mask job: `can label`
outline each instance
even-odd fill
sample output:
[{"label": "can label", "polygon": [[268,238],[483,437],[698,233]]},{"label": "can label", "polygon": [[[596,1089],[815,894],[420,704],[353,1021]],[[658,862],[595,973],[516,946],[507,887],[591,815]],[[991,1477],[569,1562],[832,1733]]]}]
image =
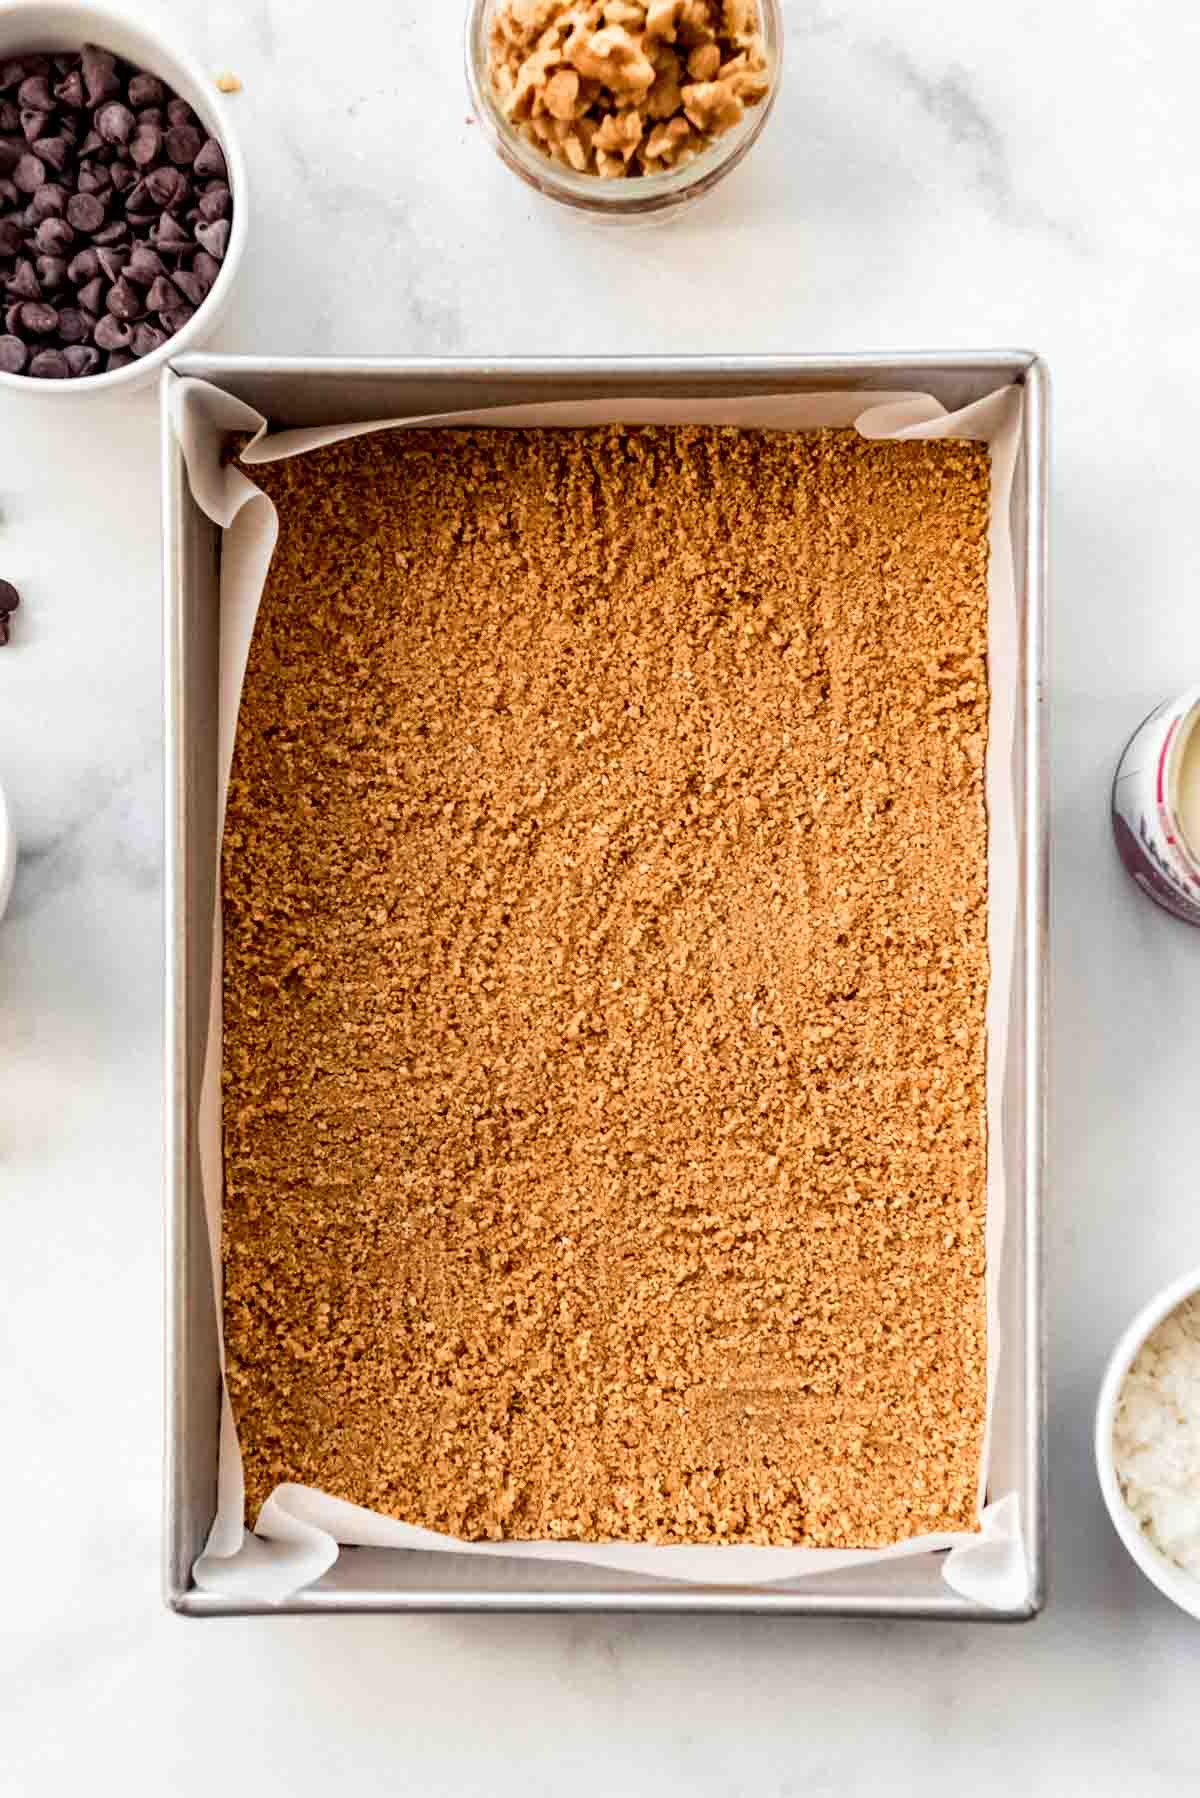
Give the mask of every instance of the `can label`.
[{"label": "can label", "polygon": [[1175,802],[1173,752],[1200,705],[1200,690],[1195,689],[1179,700],[1168,701],[1149,716],[1128,745],[1115,776],[1112,803],[1113,827],[1118,853],[1128,872],[1150,898],[1174,916],[1200,927],[1200,868],[1182,839]]}]

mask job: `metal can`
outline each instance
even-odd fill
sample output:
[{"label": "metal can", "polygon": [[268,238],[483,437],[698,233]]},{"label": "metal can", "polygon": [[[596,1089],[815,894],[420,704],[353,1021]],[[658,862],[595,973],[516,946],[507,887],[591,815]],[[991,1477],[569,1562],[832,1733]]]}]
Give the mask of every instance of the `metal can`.
[{"label": "metal can", "polygon": [[1157,708],[1145,721],[1127,746],[1115,776],[1112,800],[1113,827],[1118,852],[1128,872],[1151,899],[1176,917],[1200,927],[1200,690],[1200,685]]}]

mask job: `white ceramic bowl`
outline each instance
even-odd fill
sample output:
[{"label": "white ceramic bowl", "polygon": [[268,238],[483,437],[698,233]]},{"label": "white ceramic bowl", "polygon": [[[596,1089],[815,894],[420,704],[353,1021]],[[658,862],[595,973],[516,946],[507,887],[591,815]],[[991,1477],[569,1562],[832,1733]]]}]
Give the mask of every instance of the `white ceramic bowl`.
[{"label": "white ceramic bowl", "polygon": [[92,42],[158,76],[189,104],[224,150],[233,200],[230,238],[219,276],[192,319],[155,352],[114,372],[61,380],[45,380],[0,372],[0,387],[45,393],[47,397],[75,393],[101,393],[149,385],[169,359],[197,345],[213,332],[228,304],[245,245],[248,222],[248,198],[244,160],[228,111],[213,80],[192,61],[135,20],[106,7],[24,0],[0,0],[0,61],[25,51],[73,52]]},{"label": "white ceramic bowl", "polygon": [[15,874],[16,856],[16,843],[10,820],[3,787],[0,787],[0,919],[2,919],[10,896]]},{"label": "white ceramic bowl", "polygon": [[1163,1556],[1147,1537],[1123,1498],[1114,1463],[1113,1430],[1119,1395],[1126,1376],[1146,1340],[1163,1321],[1185,1301],[1200,1292],[1200,1267],[1170,1285],[1139,1312],[1122,1336],[1108,1364],[1099,1395],[1095,1432],[1095,1453],[1101,1490],[1112,1522],[1127,1551],[1146,1577],[1184,1612],[1200,1621],[1200,1581]]}]

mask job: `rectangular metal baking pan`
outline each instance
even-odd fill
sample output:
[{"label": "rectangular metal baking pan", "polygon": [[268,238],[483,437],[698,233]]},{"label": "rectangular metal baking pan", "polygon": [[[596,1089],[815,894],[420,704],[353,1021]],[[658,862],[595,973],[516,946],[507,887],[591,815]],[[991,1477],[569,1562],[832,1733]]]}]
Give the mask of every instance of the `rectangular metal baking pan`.
[{"label": "rectangular metal baking pan", "polygon": [[[1030,352],[827,357],[797,356],[595,360],[293,359],[181,356],[163,379],[166,771],[167,1361],[165,1595],[170,1607],[186,1615],[497,1610],[747,1613],[1020,1621],[1035,1615],[1044,1601],[1045,1552],[1042,1213],[1048,888],[1048,820],[1043,686],[1047,564],[1049,389],[1045,365]],[[1005,1334],[994,1448],[1006,1488],[1019,1492],[1030,1566],[1029,1595],[1017,1608],[1001,1613],[962,1599],[945,1586],[935,1553],[827,1575],[788,1587],[723,1588],[650,1582],[592,1568],[417,1552],[346,1549],[327,1576],[280,1607],[247,1605],[196,1590],[190,1571],[215,1515],[220,1379],[210,1258],[198,1174],[195,1123],[209,992],[211,919],[215,893],[216,707],[220,533],[195,506],[166,416],[167,389],[177,374],[202,378],[254,405],[278,428],[625,393],[712,397],[788,391],[927,390],[953,410],[1011,381],[1026,389],[1023,442],[1012,502],[1024,633],[1016,754],[1023,831],[1016,987],[1005,1128],[1011,1203],[1001,1298]]]}]

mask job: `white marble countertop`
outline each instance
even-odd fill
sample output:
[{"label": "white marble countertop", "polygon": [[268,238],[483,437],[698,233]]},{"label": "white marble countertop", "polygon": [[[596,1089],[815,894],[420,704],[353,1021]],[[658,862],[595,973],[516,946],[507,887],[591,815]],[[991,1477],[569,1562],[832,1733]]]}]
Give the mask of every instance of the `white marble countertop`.
[{"label": "white marble countertop", "polygon": [[1160,1283],[1200,1260],[1200,936],[1156,913],[1125,881],[1110,850],[1105,803],[1115,756],[1150,705],[1200,676],[1200,477],[1191,407],[1200,408],[1200,16],[1176,0],[1012,0],[1003,8],[940,0],[787,0],[787,91],[755,157],[697,217],[652,234],[601,234],[543,208],[496,163],[465,116],[457,0],[138,0],[212,69],[234,68],[256,205],[248,263],[218,346],[266,352],[683,352],[1033,346],[1050,359],[1057,402],[1053,636],[1054,1014],[1049,1259],[1053,1501],[1050,1609],[1025,1629],[684,1620],[399,1619],[184,1623],[158,1603],[161,1418],[161,758],[157,447],[154,399],[58,403],[0,396],[0,567],[27,602],[0,665],[0,764],[23,847],[13,907],[0,933],[0,1331],[6,1467],[0,1661],[0,1788],[30,1798],[87,1789],[201,1798],[222,1783],[250,1793],[792,1794],[1173,1795],[1200,1779],[1200,1631],[1141,1583],[1104,1518],[1090,1463],[1090,1417],[1105,1353],[1130,1314]]}]

